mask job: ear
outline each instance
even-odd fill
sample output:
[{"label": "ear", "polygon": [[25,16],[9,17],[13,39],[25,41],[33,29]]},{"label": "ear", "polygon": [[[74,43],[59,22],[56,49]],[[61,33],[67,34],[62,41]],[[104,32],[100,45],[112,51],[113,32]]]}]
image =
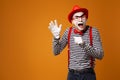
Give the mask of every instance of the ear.
[{"label": "ear", "polygon": [[73,24],[73,19],[71,19],[71,23]]}]

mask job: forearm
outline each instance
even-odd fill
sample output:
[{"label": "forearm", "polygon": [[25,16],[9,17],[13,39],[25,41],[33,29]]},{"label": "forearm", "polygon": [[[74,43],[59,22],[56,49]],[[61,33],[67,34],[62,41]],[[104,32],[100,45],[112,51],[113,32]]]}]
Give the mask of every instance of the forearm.
[{"label": "forearm", "polygon": [[53,42],[53,51],[54,55],[58,55],[60,52],[60,45],[59,40],[61,39],[55,39],[54,37]]},{"label": "forearm", "polygon": [[57,38],[53,38],[53,45],[52,43],[53,47],[53,51],[54,55],[56,55],[60,54],[61,51],[66,47],[68,39],[67,41],[68,28],[67,30],[66,28],[66,30],[61,38],[55,39]]},{"label": "forearm", "polygon": [[90,44],[85,43],[82,45],[80,46],[85,50],[87,54],[93,57],[98,59],[102,59],[104,55],[104,53],[102,47],[103,46],[99,46],[99,48],[94,47],[89,45]]}]

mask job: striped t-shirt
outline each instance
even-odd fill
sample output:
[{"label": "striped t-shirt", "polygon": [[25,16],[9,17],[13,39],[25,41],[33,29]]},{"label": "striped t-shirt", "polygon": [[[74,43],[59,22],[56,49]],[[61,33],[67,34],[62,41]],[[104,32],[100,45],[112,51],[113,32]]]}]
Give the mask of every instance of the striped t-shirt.
[{"label": "striped t-shirt", "polygon": [[[76,28],[72,27],[72,28],[69,40],[71,41],[69,41],[70,43],[70,47],[69,45],[70,50],[68,56],[69,54],[68,60],[69,58],[68,67],[70,69],[79,70],[87,68],[94,68],[95,64],[94,65],[95,59],[95,58],[100,59],[102,59],[104,54],[103,52],[102,45],[100,38],[100,36],[98,30],[96,28],[92,27],[92,44],[93,44],[91,47],[90,43],[90,39],[89,35],[90,37],[89,32],[90,28],[91,27],[87,26],[87,30],[85,31],[83,35],[78,34],[74,33],[74,29]],[[53,42],[53,51],[55,55],[61,54],[59,53],[65,48],[68,43],[68,35],[70,28],[67,28],[64,33],[62,37],[60,38],[62,39],[55,39],[54,37]],[[75,44],[73,36],[74,37],[82,37],[82,38],[85,43],[82,45]],[[92,60],[91,58],[92,56]],[[92,62],[92,66],[91,64]]]}]

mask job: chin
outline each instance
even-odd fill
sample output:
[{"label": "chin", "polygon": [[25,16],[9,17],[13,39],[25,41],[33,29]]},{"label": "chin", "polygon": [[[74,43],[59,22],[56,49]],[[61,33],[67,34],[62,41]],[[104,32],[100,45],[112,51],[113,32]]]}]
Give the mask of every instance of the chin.
[{"label": "chin", "polygon": [[85,29],[83,28],[78,27],[78,29],[81,31]]},{"label": "chin", "polygon": [[81,31],[85,29],[79,29]]}]

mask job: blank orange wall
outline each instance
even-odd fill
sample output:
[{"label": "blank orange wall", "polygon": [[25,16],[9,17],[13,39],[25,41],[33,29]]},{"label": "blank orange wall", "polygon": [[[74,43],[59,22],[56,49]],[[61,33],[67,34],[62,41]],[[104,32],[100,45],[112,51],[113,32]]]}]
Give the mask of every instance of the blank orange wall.
[{"label": "blank orange wall", "polygon": [[52,35],[48,29],[48,25],[51,20],[57,19],[58,23],[63,25],[61,34],[63,34],[64,30],[71,25],[67,20],[67,16],[71,9],[72,9],[73,5],[77,4],[88,9],[89,10],[89,14],[88,23],[89,25],[94,26],[99,29],[103,45],[105,55],[102,61],[97,60],[96,62],[96,66],[95,70],[97,75],[97,80],[117,80],[119,79],[120,67],[120,52],[119,48],[120,44],[120,30],[119,24],[120,12],[119,8],[120,6],[120,1],[118,0],[58,0],[60,1],[54,0],[1,0],[0,3],[0,80],[66,80],[67,76],[67,48],[64,49],[59,56],[54,56],[52,52]]}]

